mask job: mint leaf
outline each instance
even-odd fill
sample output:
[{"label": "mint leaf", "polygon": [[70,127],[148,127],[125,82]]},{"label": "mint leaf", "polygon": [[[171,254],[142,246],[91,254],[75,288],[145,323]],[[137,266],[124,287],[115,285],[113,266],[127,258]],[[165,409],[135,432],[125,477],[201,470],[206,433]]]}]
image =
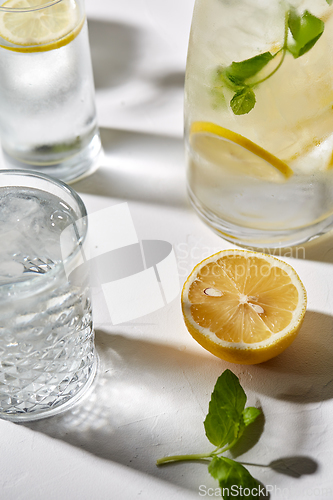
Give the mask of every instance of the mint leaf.
[{"label": "mint leaf", "polygon": [[324,22],[307,11],[304,12],[302,16],[299,16],[295,10],[292,8],[289,12],[288,22],[288,26],[294,40],[287,46],[288,51],[296,58],[300,57],[311,49],[321,36],[324,30]]},{"label": "mint leaf", "polygon": [[243,418],[245,426],[246,427],[255,421],[260,414],[261,412],[258,408],[252,407],[248,407],[244,409],[243,414]]},{"label": "mint leaf", "polygon": [[221,490],[221,494],[224,500],[228,500],[236,497],[240,499],[257,500],[263,490],[258,481],[254,479],[247,469],[237,462],[224,457],[214,457],[208,467],[208,469],[213,478],[218,480]]},{"label": "mint leaf", "polygon": [[209,464],[208,469],[213,478],[218,480],[223,500],[230,500],[235,497],[242,499],[258,500],[266,490],[252,476],[242,464],[221,455],[233,446],[245,428],[256,419],[260,412],[257,408],[251,407],[245,408],[247,397],[240,384],[237,376],[227,369],[222,374],[218,379],[214,388],[209,405],[209,411],[204,423],[207,437],[218,448],[209,453],[167,456],[157,460],[157,466],[170,462],[192,460],[211,460]]},{"label": "mint leaf", "polygon": [[247,86],[244,84],[245,80],[255,75],[264,68],[264,66],[275,57],[269,52],[264,53],[240,62],[233,62],[229,67],[219,67],[216,72],[214,80],[215,80],[215,87],[217,82],[235,91],[244,89],[243,88]]},{"label": "mint leaf", "polygon": [[[298,58],[308,52],[316,43],[324,32],[325,23],[307,10],[300,16],[295,9],[292,8],[286,12],[286,23],[283,43],[278,51],[274,54],[268,51],[240,62],[233,62],[227,67],[220,67],[216,70],[215,77],[217,84],[214,85],[214,89],[212,93],[213,98],[212,102],[215,109],[224,104],[224,94],[221,87],[227,88],[233,91],[234,95],[230,102],[230,107],[235,115],[241,115],[249,113],[254,107],[256,103],[256,98],[253,89],[260,84],[272,77],[281,66],[285,58],[287,52],[290,52],[294,58]],[[271,61],[279,54],[281,54],[280,59],[275,67],[267,74],[263,78],[252,79]],[[333,0],[325,0],[330,5],[332,6]]]},{"label": "mint leaf", "polygon": [[333,0],[327,0],[325,1],[329,4],[327,5],[332,5]]},{"label": "mint leaf", "polygon": [[232,99],[231,98],[230,105],[232,110],[235,115],[241,115],[246,114],[254,108],[256,101],[255,95],[252,89],[248,87],[244,87],[244,88],[236,92]]},{"label": "mint leaf", "polygon": [[301,18],[294,9],[291,9],[288,14],[288,26],[293,37],[296,42],[301,26]]},{"label": "mint leaf", "polygon": [[244,391],[241,386],[237,377],[229,370],[225,370],[218,379],[214,388],[209,405],[209,411],[204,422],[205,431],[207,437],[211,443],[220,448],[234,441],[238,436],[243,413],[247,398]]},{"label": "mint leaf", "polygon": [[244,86],[243,82],[237,79],[236,77],[234,78],[231,73],[227,74],[227,72],[228,68],[222,66],[217,69],[215,74],[214,76],[213,83],[214,87],[219,86],[223,85],[221,86],[226,87],[234,91],[235,91],[240,87],[238,86],[244,87]]},{"label": "mint leaf", "polygon": [[260,410],[254,407],[247,407],[249,408],[245,408],[242,414],[242,418],[240,423],[239,426],[237,440],[241,437],[246,427],[255,421],[258,416],[261,412]]},{"label": "mint leaf", "polygon": [[265,65],[273,59],[273,55],[269,52],[265,52],[265,53],[255,56],[249,59],[245,60],[241,62],[233,62],[230,66],[225,69],[225,74],[231,81],[240,83],[249,78],[255,75],[262,70]]}]

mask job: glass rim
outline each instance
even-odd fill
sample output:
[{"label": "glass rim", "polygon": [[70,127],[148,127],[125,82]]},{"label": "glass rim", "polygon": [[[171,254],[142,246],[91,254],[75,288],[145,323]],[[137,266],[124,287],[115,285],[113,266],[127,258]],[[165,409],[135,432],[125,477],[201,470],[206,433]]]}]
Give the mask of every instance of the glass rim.
[{"label": "glass rim", "polygon": [[[50,176],[44,173],[32,170],[26,169],[0,169],[0,177],[4,175],[14,175],[28,177],[40,178],[44,180],[53,184],[57,185],[71,195],[75,200],[79,206],[80,210],[82,213],[82,217],[87,217],[87,211],[85,206],[81,198],[75,190],[70,186],[64,182],[59,179]],[[0,184],[0,187],[5,187]]]},{"label": "glass rim", "polygon": [[[0,291],[9,287],[14,290],[17,287],[21,287],[21,290],[27,292],[31,287],[38,286],[44,281],[48,281],[53,276],[58,275],[59,269],[63,270],[66,267],[68,263],[72,262],[82,250],[84,243],[87,239],[88,225],[88,216],[87,211],[82,199],[74,189],[62,181],[46,174],[35,171],[24,169],[0,169],[0,189],[6,187],[6,184],[1,182],[1,178],[7,176],[14,176],[26,178],[34,178],[46,181],[66,192],[74,201],[77,205],[79,212],[80,212],[77,220],[85,220],[84,226],[77,239],[75,247],[64,259],[56,263],[55,267],[45,274],[39,274],[26,281],[18,282],[10,282],[0,284]],[[35,189],[44,190],[37,186]],[[12,183],[8,187],[15,187]],[[16,187],[20,187],[19,182]],[[20,186],[24,188],[28,186]]]},{"label": "glass rim", "polygon": [[1,5],[0,8],[0,12],[19,13],[27,13],[31,12],[45,9],[53,6],[65,0],[52,0],[44,4],[31,7],[23,8],[6,7]]}]

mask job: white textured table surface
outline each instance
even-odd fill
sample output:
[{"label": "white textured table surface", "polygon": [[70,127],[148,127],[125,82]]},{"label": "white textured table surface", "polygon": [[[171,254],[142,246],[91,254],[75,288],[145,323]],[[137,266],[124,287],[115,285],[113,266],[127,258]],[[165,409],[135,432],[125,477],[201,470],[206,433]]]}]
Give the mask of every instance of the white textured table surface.
[{"label": "white textured table surface", "polygon": [[[305,284],[308,294],[308,309],[300,335],[287,351],[272,361],[253,367],[233,365],[220,361],[205,351],[190,337],[182,321],[179,298],[164,298],[163,306],[144,316],[113,324],[101,302],[101,294],[95,294],[96,343],[101,361],[98,377],[92,391],[80,405],[59,416],[24,425],[0,421],[1,448],[0,459],[0,498],[4,500],[73,500],[192,499],[215,496],[216,485],[203,463],[186,463],[156,467],[156,459],[169,454],[209,451],[210,446],[204,434],[203,422],[214,383],[224,369],[229,368],[237,374],[248,396],[249,404],[260,405],[263,411],[260,440],[255,436],[237,450],[241,461],[258,465],[248,467],[254,476],[272,489],[271,499],[305,500],[309,498],[333,499],[333,400],[333,238],[329,235],[325,240],[305,246],[296,259],[287,256]],[[189,206],[186,197],[182,138],[183,86],[187,41],[194,0],[124,0],[117,2],[106,0],[86,0],[95,79],[98,114],[106,156],[100,169],[92,176],[73,185],[82,196],[90,215],[126,202],[139,240],[161,240],[174,247],[181,285],[194,264],[213,252],[231,246],[216,236],[200,222]]]}]

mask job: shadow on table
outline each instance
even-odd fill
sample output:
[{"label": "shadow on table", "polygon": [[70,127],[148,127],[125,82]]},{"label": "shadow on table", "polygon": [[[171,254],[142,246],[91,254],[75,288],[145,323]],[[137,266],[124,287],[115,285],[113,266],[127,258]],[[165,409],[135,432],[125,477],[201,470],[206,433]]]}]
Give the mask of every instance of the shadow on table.
[{"label": "shadow on table", "polygon": [[249,387],[257,393],[263,393],[281,400],[302,404],[314,403],[333,398],[333,316],[311,311],[306,311],[305,318],[298,336],[291,346],[281,354],[268,362],[257,365],[251,367],[251,375],[252,379]]},{"label": "shadow on table", "polygon": [[333,263],[333,230],[332,230],[315,238],[308,242],[298,245],[281,248],[270,249],[265,247],[264,251],[277,257],[288,257],[326,263]]},{"label": "shadow on table", "polygon": [[[99,374],[92,392],[77,406],[61,415],[23,425],[33,430],[64,441],[104,459],[116,462],[186,488],[198,491],[200,484],[208,484],[207,466],[200,463],[191,465],[178,463],[178,469],[183,467],[184,475],[170,473],[170,467],[156,467],[156,460],[166,454],[166,447],[170,449],[170,442],[176,453],[186,446],[189,451],[201,446],[196,435],[201,434],[203,450],[210,446],[205,437],[203,424],[205,409],[201,412],[189,381],[198,373],[204,373],[207,368],[207,358],[185,352],[169,346],[97,331],[96,336],[96,344],[100,358]],[[196,425],[190,425],[194,423],[193,411],[198,412]],[[212,478],[212,484],[216,486]]]},{"label": "shadow on table", "polygon": [[177,207],[188,207],[186,192],[184,148],[182,139],[165,136],[160,136],[147,133],[101,128],[101,135],[105,156],[100,167],[93,175],[75,183],[74,187],[78,192],[129,200],[142,201],[149,203],[164,204]]},{"label": "shadow on table", "polygon": [[[106,89],[116,87],[131,79],[136,72],[137,64],[142,58],[142,52],[144,49],[141,44],[147,36],[146,32],[132,25],[128,25],[123,23],[89,19],[88,24],[92,63],[96,90]],[[166,91],[174,89],[183,89],[185,78],[185,71],[169,71],[169,72],[156,76],[148,74],[139,76],[143,79],[149,79],[150,83],[155,87],[158,94],[158,99],[162,98]]]},{"label": "shadow on table", "polygon": [[[23,425],[33,430],[64,441],[104,459],[114,461],[196,492],[201,484],[216,488],[216,483],[207,472],[207,466],[202,463],[180,463],[157,467],[156,460],[169,453],[192,453],[209,451],[211,447],[205,436],[203,422],[208,409],[209,394],[206,387],[212,388],[217,378],[225,368],[225,364],[203,352],[203,356],[169,346],[98,331],[96,335],[96,342],[101,361],[99,374],[92,392],[77,406],[61,415]],[[251,464],[273,469],[277,472],[290,475],[290,470],[299,471],[299,476],[314,473],[317,467],[312,458],[295,456],[281,459],[268,464]],[[250,444],[245,434],[238,446],[238,453],[243,453],[253,446],[259,439],[264,427],[264,417],[252,426]],[[293,437],[295,445],[306,436],[306,413],[299,418],[300,437]],[[250,471],[256,478],[255,467]],[[245,392],[248,385],[244,384]]]},{"label": "shadow on table", "polygon": [[333,263],[333,231],[329,232],[306,243],[302,246],[295,247],[293,251],[293,256],[300,258],[327,263]]},{"label": "shadow on table", "polygon": [[138,42],[142,34],[136,27],[120,23],[99,20],[89,19],[88,23],[89,37],[95,85],[96,89],[102,89],[114,87],[121,85],[130,78],[139,56],[140,48]]},{"label": "shadow on table", "polygon": [[268,464],[249,463],[242,461],[241,456],[254,446],[259,440],[264,430],[265,422],[265,416],[262,410],[262,412],[256,420],[245,429],[242,437],[230,451],[232,457],[237,460],[245,466],[251,466],[268,468],[274,471],[287,476],[295,478],[300,478],[305,475],[310,475],[315,473],[318,469],[318,463],[310,457],[299,455],[283,457],[272,461]]},{"label": "shadow on table", "polygon": [[170,102],[175,99],[179,99],[179,111],[182,111],[182,102],[180,98],[182,99],[184,91],[185,77],[185,71],[179,71],[169,71],[161,75],[147,74],[139,78],[145,85],[149,85],[150,91],[148,96],[147,94],[138,101],[130,105],[131,109],[137,113],[142,113],[143,115],[149,111],[153,111],[158,108],[170,105]]},{"label": "shadow on table", "polygon": [[[98,170],[88,178],[75,183],[75,189],[79,192],[104,196],[176,206],[187,207],[184,151],[183,140],[179,138],[162,136],[141,132],[101,128],[101,137],[105,155]],[[141,60],[147,35],[144,30],[123,23],[89,19],[88,24],[95,84],[97,90],[111,89],[121,86],[136,77],[140,80],[149,80],[152,91],[148,101],[145,96],[130,105],[135,108],[142,108],[142,113],[147,113],[147,106],[155,106],[163,100],[168,92],[183,89],[184,83],[184,71],[171,71],[160,74],[138,72],[137,63]]]}]

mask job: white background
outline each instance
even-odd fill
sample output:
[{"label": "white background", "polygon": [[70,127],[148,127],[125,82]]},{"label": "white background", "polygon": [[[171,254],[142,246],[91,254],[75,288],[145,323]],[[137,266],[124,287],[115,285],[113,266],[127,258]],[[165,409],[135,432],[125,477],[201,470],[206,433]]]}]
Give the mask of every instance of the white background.
[{"label": "white background", "polygon": [[[330,235],[325,241],[307,246],[299,259],[286,258],[296,268],[308,291],[308,311],[299,337],[287,351],[272,361],[253,367],[231,365],[215,358],[201,348],[189,335],[182,321],[179,298],[158,311],[128,323],[114,326],[103,315],[97,299],[95,308],[96,342],[101,361],[98,378],[91,394],[78,406],[60,416],[25,425],[0,421],[1,450],[0,457],[0,499],[5,500],[77,500],[190,499],[203,498],[198,493],[217,486],[203,463],[184,463],[156,468],[156,459],[168,454],[205,452],[212,449],[204,435],[203,422],[215,381],[225,368],[230,368],[237,374],[248,396],[248,403],[260,406],[263,411],[260,440],[253,434],[239,451],[239,460],[258,465],[248,467],[252,474],[264,484],[273,486],[271,499],[305,500],[309,498],[333,499],[333,425],[333,341],[332,337],[333,261],[333,245]],[[213,252],[232,246],[216,236],[200,222],[190,208],[186,198],[182,137],[183,89],[187,42],[194,0],[87,0],[91,48],[95,76],[97,109],[106,156],[102,166],[94,175],[74,185],[91,213],[124,201],[128,202],[139,239],[165,240],[173,244],[177,258],[181,284],[195,264]],[[284,458],[284,466],[277,462]]]}]

